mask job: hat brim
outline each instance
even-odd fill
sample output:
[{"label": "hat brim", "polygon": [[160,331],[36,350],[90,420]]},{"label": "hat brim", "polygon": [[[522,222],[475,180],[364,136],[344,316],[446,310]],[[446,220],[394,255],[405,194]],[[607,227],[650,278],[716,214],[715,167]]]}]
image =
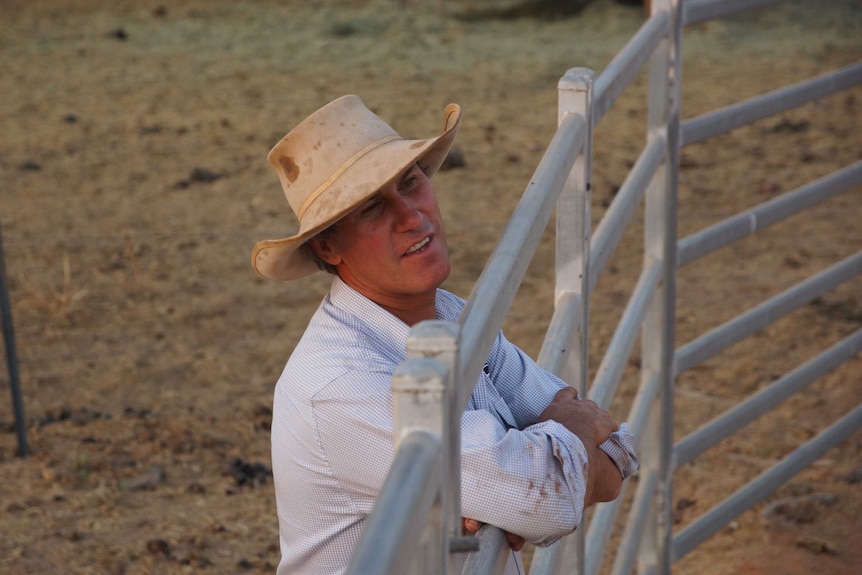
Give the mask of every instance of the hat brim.
[{"label": "hat brim", "polygon": [[[252,266],[261,277],[282,281],[290,281],[310,275],[319,269],[316,263],[306,250],[300,249],[308,240],[344,217],[415,163],[419,164],[429,177],[436,173],[448,154],[458,130],[461,113],[460,107],[451,103],[444,111],[444,125],[442,133],[437,137],[424,140],[410,140],[396,139],[381,146],[341,174],[321,196],[318,204],[321,208],[303,217],[303,223],[297,234],[281,239],[259,241],[252,250]],[[327,204],[331,204],[335,195],[340,206],[337,211],[323,214]]]}]

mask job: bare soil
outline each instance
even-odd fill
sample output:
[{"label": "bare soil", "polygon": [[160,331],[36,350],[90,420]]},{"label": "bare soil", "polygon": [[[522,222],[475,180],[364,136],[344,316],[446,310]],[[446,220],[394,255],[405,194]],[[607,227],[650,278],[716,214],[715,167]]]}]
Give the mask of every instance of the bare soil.
[{"label": "bare soil", "polygon": [[[438,131],[443,107],[452,100],[464,106],[464,121],[456,145],[465,165],[434,177],[452,244],[454,272],[445,287],[467,297],[555,129],[558,79],[572,66],[602,70],[643,21],[642,9],[600,0],[574,18],[465,20],[439,14],[437,2],[253,0],[196,0],[117,2],[106,0],[5,0],[0,21],[0,216],[31,455],[19,459],[10,404],[0,401],[0,570],[4,574],[272,573],[279,557],[272,483],[268,476],[271,392],[277,375],[329,283],[322,275],[289,284],[262,281],[249,268],[249,251],[256,240],[288,235],[296,226],[264,155],[283,133],[322,104],[344,93],[356,93],[406,136],[426,137]],[[681,237],[859,160],[862,150],[862,88],[857,87],[683,150],[678,227]],[[674,565],[675,574],[857,573],[861,571],[862,435],[859,431]],[[683,100],[684,118],[859,61],[862,54],[862,12],[857,1],[791,2],[686,30]],[[857,187],[680,270],[678,277],[678,346],[862,248],[862,188]],[[678,378],[676,405],[678,439],[862,326],[862,280],[856,277]],[[862,401],[862,360],[857,356],[677,472],[674,492],[675,530],[686,525]],[[600,219],[645,142],[646,79],[643,73],[596,128],[593,224]],[[641,266],[642,213],[637,212],[593,299],[591,367],[597,369]],[[505,327],[510,338],[536,356],[552,310],[553,237],[545,235]],[[637,378],[633,360],[613,412],[624,420]],[[785,499],[812,493],[830,494],[788,511]]]}]

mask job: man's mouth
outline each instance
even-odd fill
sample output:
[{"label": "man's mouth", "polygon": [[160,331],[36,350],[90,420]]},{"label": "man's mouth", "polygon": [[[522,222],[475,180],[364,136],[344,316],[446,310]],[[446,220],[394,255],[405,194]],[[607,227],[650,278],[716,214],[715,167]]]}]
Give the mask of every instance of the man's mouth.
[{"label": "man's mouth", "polygon": [[413,245],[407,250],[405,255],[413,254],[423,249],[430,241],[430,235],[422,240]]}]

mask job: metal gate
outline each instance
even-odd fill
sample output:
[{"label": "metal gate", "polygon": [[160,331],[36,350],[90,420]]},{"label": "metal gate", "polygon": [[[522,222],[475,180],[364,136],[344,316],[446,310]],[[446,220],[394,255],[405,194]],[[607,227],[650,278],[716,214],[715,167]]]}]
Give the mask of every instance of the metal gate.
[{"label": "metal gate", "polygon": [[[475,538],[460,536],[460,418],[475,383],[548,221],[556,208],[556,262],[555,309],[538,362],[605,408],[610,405],[636,343],[640,339],[640,385],[626,420],[638,441],[642,467],[611,573],[670,573],[672,564],[862,426],[861,404],[676,534],[671,529],[671,491],[674,470],[862,351],[862,329],[855,332],[674,444],[674,383],[677,376],[862,272],[862,250],[677,348],[674,335],[677,268],[862,183],[862,161],[856,163],[679,240],[677,232],[677,189],[680,148],[862,83],[862,62],[681,122],[680,117],[682,27],[777,2],[771,0],[652,0],[651,16],[597,78],[591,70],[573,67],[559,82],[559,126],[457,323],[427,322],[415,326],[408,341],[408,358],[393,376],[396,457],[348,572],[352,574],[461,573],[460,552],[471,552],[463,573],[482,574],[500,573],[509,551],[501,531],[486,525]],[[644,148],[594,233],[590,230],[592,131],[643,67],[649,66],[648,131]],[[591,385],[587,385],[587,352],[590,296],[638,205],[645,204],[644,258],[640,276]],[[535,575],[566,573],[597,574],[623,497],[597,506],[587,528],[549,547],[537,549],[529,572]]]}]

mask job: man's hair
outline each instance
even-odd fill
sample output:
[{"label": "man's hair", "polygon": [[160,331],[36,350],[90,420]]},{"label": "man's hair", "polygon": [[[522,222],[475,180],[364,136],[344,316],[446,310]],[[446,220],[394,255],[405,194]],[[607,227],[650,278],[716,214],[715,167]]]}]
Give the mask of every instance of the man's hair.
[{"label": "man's hair", "polygon": [[[335,266],[325,261],[316,253],[311,244],[311,239],[302,245],[299,249],[304,250],[307,256],[312,259],[320,270],[337,276],[337,270]],[[334,227],[334,225],[323,230],[316,235],[315,238],[326,239],[332,231]]]}]

